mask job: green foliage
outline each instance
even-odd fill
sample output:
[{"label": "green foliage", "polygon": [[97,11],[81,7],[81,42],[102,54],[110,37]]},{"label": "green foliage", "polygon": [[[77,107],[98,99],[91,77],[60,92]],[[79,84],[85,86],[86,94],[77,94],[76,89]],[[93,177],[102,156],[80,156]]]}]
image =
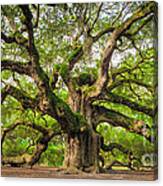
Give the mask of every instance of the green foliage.
[{"label": "green foliage", "polygon": [[78,47],[75,49],[74,50],[68,57],[68,62],[72,61],[72,59],[74,59],[79,53],[82,48],[81,46],[79,47]]},{"label": "green foliage", "polygon": [[65,80],[67,76],[68,72],[68,64],[64,63],[61,65],[60,71],[61,77]]},{"label": "green foliage", "polygon": [[[154,145],[150,143],[142,137],[136,134],[131,133],[122,128],[119,127],[115,128],[110,125],[109,125],[106,123],[102,123],[98,126],[97,131],[103,136],[105,140],[104,143],[108,145],[111,143],[115,143],[120,144],[126,149],[131,152],[132,152],[135,159],[135,164],[139,162],[139,160],[142,164],[145,162],[142,162],[144,155],[148,154],[152,154],[154,150]],[[115,149],[111,152],[105,152],[101,150],[101,154],[105,159],[106,165],[108,165],[115,160],[117,160],[123,163],[129,164],[129,159],[128,154],[124,153],[117,149]]]},{"label": "green foliage", "polygon": [[63,141],[62,141],[63,139],[61,137],[53,139],[51,142],[49,142],[47,150],[43,153],[39,161],[39,164],[45,166],[49,166],[58,167],[63,165],[64,153],[65,146]]},{"label": "green foliage", "polygon": [[40,135],[37,131],[35,131],[30,128],[23,126],[19,126],[14,130],[9,133],[9,135],[4,142],[3,147],[3,155],[6,156],[12,157],[13,156],[17,156],[25,153],[32,154],[34,152],[35,146],[34,146],[36,142]]}]

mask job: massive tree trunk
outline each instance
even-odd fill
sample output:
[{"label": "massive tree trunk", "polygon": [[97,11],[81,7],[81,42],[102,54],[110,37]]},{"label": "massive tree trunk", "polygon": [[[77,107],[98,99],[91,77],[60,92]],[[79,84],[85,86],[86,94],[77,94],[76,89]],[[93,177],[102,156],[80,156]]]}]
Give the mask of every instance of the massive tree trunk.
[{"label": "massive tree trunk", "polygon": [[76,134],[72,134],[67,136],[67,145],[65,155],[64,166],[67,168],[74,169],[78,169],[82,171],[89,172],[98,172],[99,170],[98,156],[99,152],[100,142],[98,134],[91,130],[89,130]]},{"label": "massive tree trunk", "polygon": [[66,139],[66,146],[64,163],[64,167],[68,169],[79,170],[87,172],[99,172],[99,166],[98,159],[100,147],[100,138],[98,134],[93,130],[91,122],[91,114],[92,112],[90,106],[84,101],[86,100],[82,100],[82,94],[76,92],[77,97],[74,97],[74,94],[70,94],[69,97],[69,104],[71,108],[74,112],[80,112],[80,113],[85,119],[87,125],[86,129],[82,130],[77,133],[71,133],[67,134]]}]

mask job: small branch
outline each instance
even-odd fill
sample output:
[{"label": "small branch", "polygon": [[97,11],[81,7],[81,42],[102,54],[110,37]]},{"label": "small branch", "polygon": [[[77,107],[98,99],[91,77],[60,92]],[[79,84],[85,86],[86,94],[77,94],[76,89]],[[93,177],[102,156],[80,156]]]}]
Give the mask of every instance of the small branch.
[{"label": "small branch", "polygon": [[45,152],[47,150],[49,141],[55,136],[57,135],[61,135],[61,132],[50,132],[47,134],[42,136],[39,140],[37,146],[36,144],[36,149],[32,156],[31,155],[30,161],[26,161],[29,166],[32,166],[36,164],[39,160],[43,152]]},{"label": "small branch", "polygon": [[96,16],[90,28],[90,31],[93,29],[99,17],[103,4],[104,3],[101,3],[98,8]]},{"label": "small branch", "polygon": [[125,73],[129,73],[129,74],[140,67],[141,64],[142,66],[143,62],[144,64],[147,59],[148,61],[153,58],[153,56],[151,57],[144,57],[136,64],[131,68],[127,68],[123,69],[125,68],[119,69],[116,71],[112,73],[112,78],[115,79],[116,79],[117,76],[122,74]]},{"label": "small branch", "polygon": [[74,57],[70,59],[69,64],[69,71],[71,71],[74,67],[74,66],[79,59],[81,58],[84,53],[82,48],[81,46],[73,56]]},{"label": "small branch", "polygon": [[13,97],[19,101],[23,107],[25,109],[30,108],[36,110],[34,109],[38,108],[38,101],[35,99],[31,98],[25,94],[23,93],[25,92],[23,92],[17,88],[10,85],[7,85],[6,87],[2,89],[1,99],[1,103],[3,103],[3,102],[8,95],[9,95]]},{"label": "small branch", "polygon": [[2,164],[10,164],[14,166],[21,166],[26,164],[30,166],[32,166],[38,162],[40,158],[42,153],[47,149],[49,141],[55,136],[57,135],[61,135],[61,132],[59,131],[54,131],[50,129],[47,129],[41,126],[34,123],[21,121],[17,121],[16,123],[12,125],[8,128],[6,128],[2,129],[1,145],[3,145],[3,143],[7,134],[12,131],[19,126],[24,126],[29,127],[42,133],[42,136],[38,141],[36,145],[36,148],[33,154],[31,155],[27,154],[27,153],[17,157],[2,157]]},{"label": "small branch", "polygon": [[29,71],[31,71],[31,67],[30,62],[29,62],[25,64],[20,62],[8,60],[2,60],[1,63],[1,68],[2,72],[4,70],[11,70],[12,72],[16,72],[20,74],[24,74],[30,76],[31,76],[31,72]]},{"label": "small branch", "polygon": [[153,92],[153,90],[152,86],[146,84],[139,80],[133,79],[122,79],[124,80],[120,80],[115,82],[108,87],[108,91],[110,91],[126,83],[132,83],[142,87],[146,88],[148,91]]},{"label": "small branch", "polygon": [[18,37],[14,36],[16,37],[11,37],[6,35],[2,32],[1,31],[1,36],[2,40],[3,40],[7,43],[9,44],[14,43],[18,44],[18,45],[23,47],[27,49],[28,51],[28,44],[26,39],[22,37]]},{"label": "small branch", "polygon": [[93,37],[94,42],[95,42],[99,39],[105,34],[113,32],[115,29],[115,27],[113,27],[107,26],[109,27],[103,30],[96,34],[98,35],[94,36]]},{"label": "small branch", "polygon": [[104,139],[105,138],[101,137],[101,149],[106,152],[111,151],[115,149],[117,149],[126,154],[128,154],[130,151],[120,144],[116,143],[111,143],[108,145],[104,144]]},{"label": "small branch", "polygon": [[153,16],[151,15],[147,17],[148,18],[144,20],[143,23],[141,23],[138,27],[137,26],[135,30],[131,32],[132,31],[127,31],[124,35],[124,36],[129,37],[131,37],[135,35],[144,28],[144,26],[152,20]]},{"label": "small branch", "polygon": [[117,16],[116,16],[111,25],[114,25],[117,21],[118,20],[121,18],[123,11],[127,8],[128,4],[127,2],[125,5],[126,6],[123,6],[121,10]]},{"label": "small branch", "polygon": [[37,28],[38,26],[40,14],[40,5],[38,3],[37,10],[36,21],[34,25],[34,28]]},{"label": "small branch", "polygon": [[108,145],[102,144],[101,147],[102,150],[106,152],[111,151],[114,149],[117,149],[126,154],[129,153],[129,150],[125,148],[121,145],[117,143],[111,143]]},{"label": "small branch", "polygon": [[129,82],[128,81],[130,91],[131,91],[136,98],[140,101],[142,100],[141,97],[135,90],[132,86],[133,85]]}]

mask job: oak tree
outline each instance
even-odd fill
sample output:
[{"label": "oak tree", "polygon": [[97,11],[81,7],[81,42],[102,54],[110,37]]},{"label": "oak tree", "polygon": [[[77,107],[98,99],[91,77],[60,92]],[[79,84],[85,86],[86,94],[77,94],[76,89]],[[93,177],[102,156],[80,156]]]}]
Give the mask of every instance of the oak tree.
[{"label": "oak tree", "polygon": [[[2,140],[2,163],[14,166],[22,166],[27,165],[32,166],[41,161],[41,157],[50,158],[57,167],[56,161],[65,162],[63,166],[69,170],[79,170],[89,172],[99,172],[105,168],[109,157],[113,160],[108,169],[115,163],[119,161],[118,157],[123,153],[123,160],[131,170],[136,166],[132,164],[138,155],[147,152],[154,152],[157,132],[156,124],[157,114],[157,96],[156,92],[157,86],[157,62],[156,41],[157,9],[154,2],[104,2],[106,3],[76,4],[18,5],[2,5],[1,43],[2,57],[1,63],[2,75]],[[55,151],[47,151],[50,147],[58,153],[57,158],[63,157],[55,161]],[[55,149],[61,140],[62,142],[57,150]],[[144,149],[140,149],[144,143]]]}]

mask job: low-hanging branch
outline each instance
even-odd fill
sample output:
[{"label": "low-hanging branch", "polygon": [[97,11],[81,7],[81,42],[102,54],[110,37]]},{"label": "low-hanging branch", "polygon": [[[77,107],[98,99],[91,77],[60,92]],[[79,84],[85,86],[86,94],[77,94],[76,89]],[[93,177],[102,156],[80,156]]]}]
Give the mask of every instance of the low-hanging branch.
[{"label": "low-hanging branch", "polygon": [[5,137],[8,133],[12,131],[19,126],[24,126],[29,127],[40,132],[45,135],[50,132],[49,131],[49,130],[44,127],[40,125],[38,125],[34,123],[21,121],[17,121],[16,123],[7,128],[3,128],[2,131],[1,141],[1,145],[3,144]]},{"label": "low-hanging branch", "polygon": [[117,149],[126,154],[128,154],[130,151],[122,145],[117,143],[111,143],[107,145],[104,143],[104,139],[105,138],[101,137],[101,149],[106,152],[111,151],[115,149]]},{"label": "low-hanging branch", "polygon": [[100,95],[98,99],[100,100],[104,100],[114,103],[121,104],[127,106],[132,109],[139,112],[146,114],[152,117],[156,114],[157,110],[157,106],[155,109],[152,109],[142,105],[140,105],[136,102],[130,100],[122,96],[120,96],[114,93],[112,93],[107,90],[107,91]]},{"label": "low-hanging branch", "polygon": [[55,136],[57,135],[61,135],[61,132],[59,131],[54,131],[51,129],[47,129],[44,127],[40,125],[38,125],[34,123],[21,121],[17,121],[16,123],[12,125],[8,128],[4,128],[2,132],[1,141],[1,145],[3,145],[4,140],[7,134],[14,130],[16,127],[20,126],[24,126],[29,127],[42,133],[42,135],[37,142],[35,149],[32,155],[30,155],[27,153],[14,157],[3,157],[2,155],[2,164],[9,164],[15,166],[21,166],[23,165],[32,166],[38,162],[40,158],[42,153],[48,148],[48,144],[51,139]]},{"label": "low-hanging branch", "polygon": [[124,148],[121,144],[115,143],[110,143],[109,145],[103,144],[101,147],[102,150],[106,152],[111,151],[115,149],[117,149],[124,153],[128,153],[130,151],[128,149]]},{"label": "low-hanging branch", "polygon": [[19,156],[7,157],[3,157],[2,155],[2,163],[3,165],[8,164],[12,166],[23,166],[25,165],[31,167],[36,164],[39,160],[43,152],[45,152],[47,150],[49,141],[55,136],[58,135],[62,134],[59,132],[52,132],[54,133],[49,133],[45,135],[44,135],[41,137],[36,145],[35,149],[32,155],[30,155],[27,153],[24,154]]},{"label": "low-hanging branch", "polygon": [[[136,134],[138,134],[144,137],[150,142],[151,142],[151,135],[147,133],[147,131],[146,130],[151,129],[144,123],[141,124],[144,125],[141,129],[137,128],[137,123],[135,119],[131,118],[130,118],[126,116],[125,115],[113,110],[109,109],[108,109],[103,106],[93,105],[94,111],[92,115],[93,119],[94,128],[96,128],[99,123],[105,122],[112,125],[112,126],[125,128],[127,130]],[[145,127],[145,131],[144,130]]]},{"label": "low-hanging branch", "polygon": [[107,122],[116,127],[122,127],[126,129],[130,129],[131,126],[134,120],[135,119],[132,119],[120,113],[110,109],[108,109],[103,106],[94,105],[93,107],[94,111],[92,115],[93,115],[92,117],[94,121],[93,122],[95,126],[95,129],[97,125],[102,122]]},{"label": "low-hanging branch", "polygon": [[[116,149],[122,152],[123,153],[128,155],[129,162],[127,166],[131,169],[133,169],[132,164],[132,160],[136,159],[135,158],[133,155],[132,151],[130,150],[126,147],[118,143],[109,143],[107,146],[104,142],[104,138],[105,137],[101,136],[100,140],[101,144],[100,142],[101,149],[105,152],[109,152],[114,153],[112,152],[115,148]],[[124,166],[126,166],[126,164],[123,164],[123,163],[116,160],[114,161],[110,164],[111,165],[105,167],[105,169],[101,170],[105,172],[106,169],[106,171],[111,169],[113,165],[117,163],[118,164]]]},{"label": "low-hanging branch", "polygon": [[49,132],[45,135],[44,135],[39,139],[37,144],[36,147],[36,148],[32,156],[26,161],[27,165],[32,166],[38,162],[43,152],[45,152],[47,150],[49,141],[55,136],[60,135],[61,135],[61,132],[59,131],[60,132],[56,131],[57,132],[52,131],[50,132]]}]

